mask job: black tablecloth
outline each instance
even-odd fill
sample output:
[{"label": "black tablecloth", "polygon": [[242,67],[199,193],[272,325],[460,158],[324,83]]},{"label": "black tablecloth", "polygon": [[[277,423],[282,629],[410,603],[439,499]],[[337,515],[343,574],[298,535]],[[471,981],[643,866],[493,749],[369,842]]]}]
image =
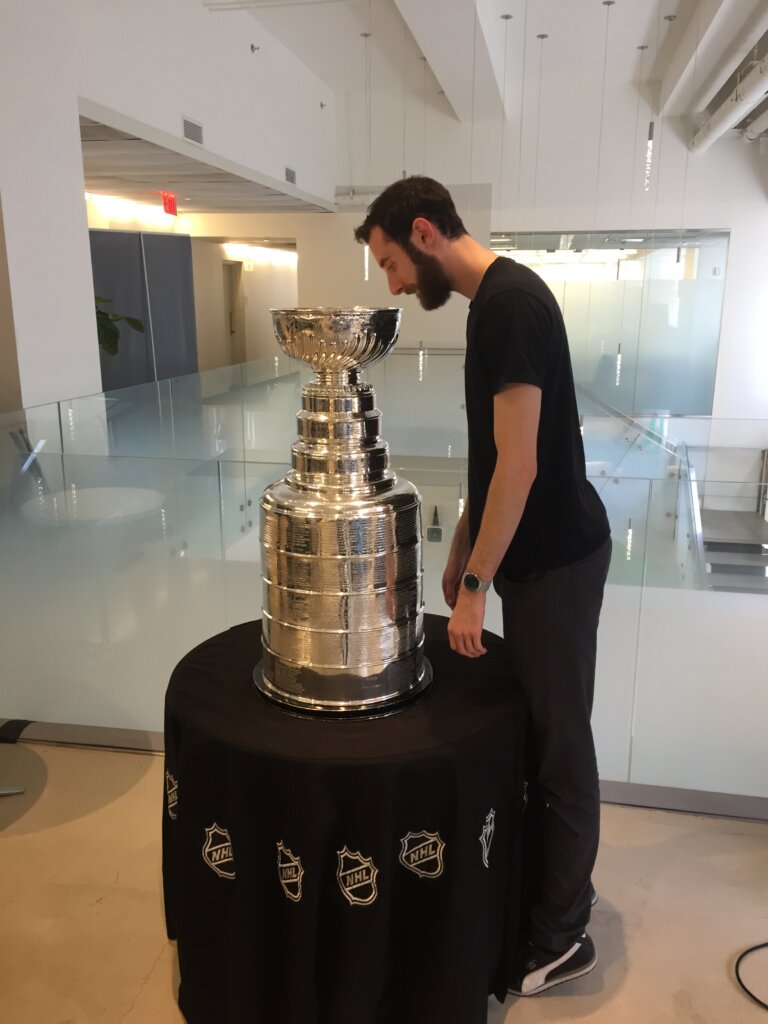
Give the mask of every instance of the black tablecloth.
[{"label": "black tablecloth", "polygon": [[260,655],[260,622],[243,624],[208,640],[188,654],[173,671],[166,698],[166,788],[163,821],[163,874],[168,935],[177,939],[181,981],[178,1004],[191,1024],[485,1024],[489,991],[504,998],[509,960],[517,942],[520,816],[522,807],[524,700],[510,673],[501,639],[486,633],[487,656],[470,662],[449,650],[444,617],[426,616],[426,651],[435,672],[429,692],[400,713],[375,719],[333,720],[294,716],[264,700],[253,685],[252,670]]}]

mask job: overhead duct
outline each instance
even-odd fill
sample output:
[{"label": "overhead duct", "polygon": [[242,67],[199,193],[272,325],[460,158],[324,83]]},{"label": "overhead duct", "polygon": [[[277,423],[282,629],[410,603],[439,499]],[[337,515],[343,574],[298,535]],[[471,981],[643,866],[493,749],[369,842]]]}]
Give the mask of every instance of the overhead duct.
[{"label": "overhead duct", "polygon": [[725,54],[722,62],[702,84],[689,106],[692,111],[704,111],[732,75],[736,72],[746,57],[755,47],[768,31],[768,7],[760,4],[757,12],[744,26]]},{"label": "overhead duct", "polygon": [[768,131],[768,109],[751,122],[744,131],[743,136],[748,142],[756,141],[764,132]]},{"label": "overhead duct", "polygon": [[768,90],[768,57],[764,57],[749,73],[723,103],[715,111],[704,125],[696,132],[691,141],[690,148],[695,152],[704,152],[711,144],[736,125],[760,103]]}]

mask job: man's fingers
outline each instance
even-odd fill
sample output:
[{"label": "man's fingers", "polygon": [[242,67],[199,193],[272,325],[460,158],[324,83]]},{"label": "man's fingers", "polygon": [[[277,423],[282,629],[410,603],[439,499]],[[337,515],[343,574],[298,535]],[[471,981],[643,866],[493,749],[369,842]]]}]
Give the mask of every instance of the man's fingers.
[{"label": "man's fingers", "polygon": [[454,633],[449,629],[448,633],[451,649],[465,657],[474,658],[479,657],[486,653],[486,648],[483,647],[479,637],[476,637],[472,634]]}]

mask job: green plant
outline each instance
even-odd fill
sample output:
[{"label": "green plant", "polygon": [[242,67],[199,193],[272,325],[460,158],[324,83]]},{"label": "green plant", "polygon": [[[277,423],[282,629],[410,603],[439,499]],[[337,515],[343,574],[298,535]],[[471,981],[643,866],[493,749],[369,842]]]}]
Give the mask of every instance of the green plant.
[{"label": "green plant", "polygon": [[144,334],[144,325],[142,320],[134,317],[113,313],[99,308],[100,305],[110,304],[113,300],[95,295],[98,341],[99,345],[108,355],[113,356],[117,355],[120,336],[120,330],[117,325],[119,321],[124,321],[133,329]]}]

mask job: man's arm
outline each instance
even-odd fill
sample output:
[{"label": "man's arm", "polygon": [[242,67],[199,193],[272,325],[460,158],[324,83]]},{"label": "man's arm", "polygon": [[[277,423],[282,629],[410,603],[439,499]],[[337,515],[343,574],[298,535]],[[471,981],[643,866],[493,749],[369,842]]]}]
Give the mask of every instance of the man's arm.
[{"label": "man's arm", "polygon": [[467,502],[455,529],[450,551],[442,581],[443,596],[447,604],[452,610],[455,606],[464,571],[471,552],[469,529],[469,507]]},{"label": "man's arm", "polygon": [[[512,384],[504,387],[494,398],[494,438],[497,451],[497,460],[488,493],[478,536],[465,567],[483,579],[491,579],[495,574],[520,522],[537,470],[537,441],[541,401],[541,389],[529,384]],[[486,598],[485,593],[472,593],[460,586],[448,629],[451,648],[466,656],[475,657],[485,653],[481,640]]]}]

